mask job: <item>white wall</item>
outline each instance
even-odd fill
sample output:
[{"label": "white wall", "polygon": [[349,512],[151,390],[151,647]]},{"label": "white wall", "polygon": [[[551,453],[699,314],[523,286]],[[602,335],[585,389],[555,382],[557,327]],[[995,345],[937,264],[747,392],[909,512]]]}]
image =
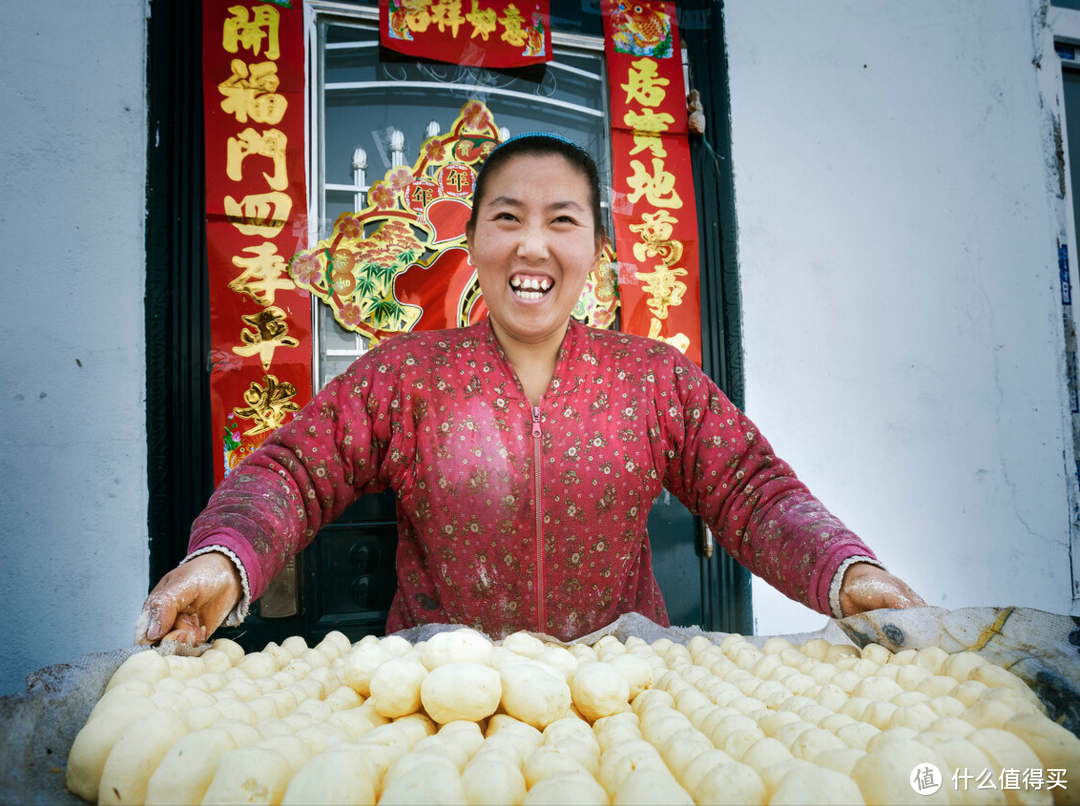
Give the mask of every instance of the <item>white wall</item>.
[{"label": "white wall", "polygon": [[[1057,218],[1062,209],[1048,188],[1056,183],[1050,128],[1033,61],[1041,44],[1036,0],[912,0],[902,3],[836,0],[727,0],[725,19],[732,105],[732,133],[748,413],[815,493],[933,606],[1022,605],[1067,614],[1071,609],[1069,484],[1065,456],[1073,453],[1066,423],[1062,317],[1056,255]],[[754,580],[756,632],[773,633],[820,627],[824,619]]]},{"label": "white wall", "polygon": [[144,292],[145,281],[144,212],[146,171],[145,0],[118,0],[89,4],[41,0],[33,3],[0,3],[0,217],[0,246],[5,256],[0,304],[0,529],[0,585],[6,609],[0,621],[0,695],[23,689],[25,675],[44,666],[131,643],[135,618],[148,584],[147,488],[146,479]]}]

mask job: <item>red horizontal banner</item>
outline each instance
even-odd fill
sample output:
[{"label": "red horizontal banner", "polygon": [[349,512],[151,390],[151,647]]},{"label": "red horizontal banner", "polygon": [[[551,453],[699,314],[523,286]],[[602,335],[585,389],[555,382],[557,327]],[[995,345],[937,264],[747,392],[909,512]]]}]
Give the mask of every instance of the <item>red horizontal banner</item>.
[{"label": "red horizontal banner", "polygon": [[380,42],[385,47],[410,56],[469,66],[492,68],[520,67],[551,61],[551,42],[549,0],[471,0],[471,4],[462,0],[379,0],[380,18]]}]

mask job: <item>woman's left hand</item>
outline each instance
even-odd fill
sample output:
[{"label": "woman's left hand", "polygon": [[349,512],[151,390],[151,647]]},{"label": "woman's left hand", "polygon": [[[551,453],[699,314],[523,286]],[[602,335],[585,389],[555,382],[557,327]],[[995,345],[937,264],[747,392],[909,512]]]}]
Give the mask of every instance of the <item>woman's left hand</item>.
[{"label": "woman's left hand", "polygon": [[903,581],[877,566],[869,563],[858,562],[852,564],[845,572],[841,585],[839,596],[841,611],[844,617],[867,611],[886,608],[905,608],[919,606],[926,606],[926,602]]}]

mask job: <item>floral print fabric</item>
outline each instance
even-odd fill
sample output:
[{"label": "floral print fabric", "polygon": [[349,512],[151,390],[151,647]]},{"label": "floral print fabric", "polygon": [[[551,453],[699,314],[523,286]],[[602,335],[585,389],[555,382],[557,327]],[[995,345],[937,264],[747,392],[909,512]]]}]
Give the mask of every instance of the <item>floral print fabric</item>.
[{"label": "floral print fabric", "polygon": [[405,334],[392,338],[358,360],[228,476],[193,526],[190,551],[221,544],[242,559],[254,599],[287,561],[361,494],[394,488],[398,503],[397,591],[387,625],[388,632],[430,621],[470,625],[497,637],[525,628],[569,640],[612,622],[621,612],[636,611],[663,625],[669,622],[652,568],[646,521],[652,503],[665,487],[709,524],[726,552],[792,598],[828,614],[828,586],[847,557],[873,554],[814,498],[751,423],[696,366],[667,344],[571,323],[558,355],[553,378],[536,411],[527,399],[486,320],[472,328]]}]

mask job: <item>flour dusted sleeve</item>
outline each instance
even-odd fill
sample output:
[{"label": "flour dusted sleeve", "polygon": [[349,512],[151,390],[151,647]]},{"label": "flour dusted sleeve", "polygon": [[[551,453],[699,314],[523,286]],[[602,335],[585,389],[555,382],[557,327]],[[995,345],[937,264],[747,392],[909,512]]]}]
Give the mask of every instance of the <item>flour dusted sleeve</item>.
[{"label": "flour dusted sleeve", "polygon": [[705,519],[727,553],[792,599],[827,615],[834,615],[828,596],[838,571],[847,559],[858,556],[875,559],[868,547],[815,498],[787,464],[773,453],[772,448],[748,417],[738,410],[703,372],[680,355],[665,349],[663,361],[672,387],[661,394],[667,410],[660,412],[661,434],[657,445],[666,467],[664,483],[691,511]]},{"label": "flour dusted sleeve", "polygon": [[290,557],[308,545],[321,527],[332,521],[361,494],[381,491],[387,487],[385,459],[391,439],[395,392],[392,349],[379,349],[368,354],[332,382],[289,422],[274,432],[225,478],[191,528],[189,555],[209,546],[222,546],[242,562],[251,599],[257,599]]}]

